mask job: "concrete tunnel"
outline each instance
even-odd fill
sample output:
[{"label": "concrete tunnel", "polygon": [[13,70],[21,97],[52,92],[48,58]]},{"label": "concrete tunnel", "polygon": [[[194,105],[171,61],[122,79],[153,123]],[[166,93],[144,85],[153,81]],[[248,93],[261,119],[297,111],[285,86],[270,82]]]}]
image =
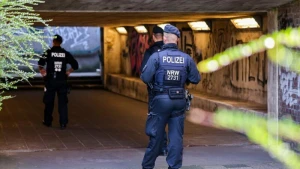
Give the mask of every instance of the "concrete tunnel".
[{"label": "concrete tunnel", "polygon": [[[146,115],[147,90],[145,84],[140,80],[138,71],[144,51],[151,43],[151,30],[155,24],[171,23],[180,29],[182,37],[178,44],[180,49],[190,54],[196,63],[230,47],[256,39],[262,35],[285,26],[280,20],[287,19],[292,15],[289,8],[293,7],[292,0],[275,1],[271,0],[263,0],[258,3],[254,0],[223,0],[182,1],[176,0],[159,1],[149,0],[145,1],[139,0],[126,1],[122,0],[115,1],[75,0],[64,1],[56,0],[47,1],[34,8],[45,19],[52,19],[49,26],[70,27],[91,27],[99,29],[99,67],[101,74],[97,76],[78,76],[73,78],[73,85],[84,84],[84,89],[74,89],[69,97],[69,117],[71,124],[66,131],[69,137],[63,139],[57,138],[61,133],[55,130],[49,131],[40,124],[43,108],[42,99],[42,90],[20,90],[8,92],[18,96],[13,99],[5,101],[0,120],[4,134],[6,144],[0,146],[2,150],[27,149],[63,149],[83,147],[97,148],[118,147],[142,147],[146,145],[147,139],[143,132]],[[267,55],[264,51],[234,63],[216,72],[208,74],[201,74],[203,80],[197,85],[187,86],[195,97],[192,103],[194,107],[199,107],[209,111],[213,111],[220,107],[231,108],[268,116],[279,118],[278,109],[288,109],[288,106],[276,107],[276,99],[269,98],[283,98],[279,95],[280,87],[276,89],[276,84],[280,85],[278,67],[268,62]],[[244,136],[231,132],[200,126],[196,126],[187,122],[185,130],[185,146],[192,146],[218,144],[244,144],[249,142]],[[235,27],[231,20],[233,19],[255,17],[261,27],[241,29]],[[188,23],[193,21],[206,21],[210,27],[210,31],[194,31]],[[148,33],[138,33],[133,27],[143,25],[147,29]],[[128,34],[120,34],[115,27],[125,27]],[[103,89],[90,89],[90,85],[102,86]],[[31,105],[28,98],[34,98],[36,105]],[[12,143],[7,142],[13,138],[21,139]],[[55,107],[54,115],[57,121],[57,112]],[[300,21],[294,19],[295,25]],[[26,134],[34,138],[27,138]],[[287,103],[281,99],[281,103]],[[136,123],[132,123],[133,118]],[[19,104],[18,108],[14,105]]]}]

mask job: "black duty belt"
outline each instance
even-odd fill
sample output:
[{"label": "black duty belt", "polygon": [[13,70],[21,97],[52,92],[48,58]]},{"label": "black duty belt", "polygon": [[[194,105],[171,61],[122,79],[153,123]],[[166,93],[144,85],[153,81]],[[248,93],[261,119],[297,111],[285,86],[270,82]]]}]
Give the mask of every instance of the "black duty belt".
[{"label": "black duty belt", "polygon": [[[169,88],[167,89],[166,89],[159,90],[155,89],[150,92],[154,95],[166,95],[166,94],[170,95],[171,100],[173,98],[181,98],[181,97],[184,98],[185,96],[185,89],[183,88]],[[179,97],[177,97],[178,95]]]},{"label": "black duty belt", "polygon": [[152,94],[157,95],[164,95],[169,93],[169,90],[168,89],[165,89],[161,90],[152,90]]}]

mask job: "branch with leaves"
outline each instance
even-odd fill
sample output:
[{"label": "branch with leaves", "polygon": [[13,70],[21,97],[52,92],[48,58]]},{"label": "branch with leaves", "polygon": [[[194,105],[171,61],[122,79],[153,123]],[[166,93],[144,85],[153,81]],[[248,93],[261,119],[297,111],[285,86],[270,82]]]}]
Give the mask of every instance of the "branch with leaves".
[{"label": "branch with leaves", "polygon": [[212,57],[202,61],[197,64],[198,70],[202,73],[206,73],[213,72],[222,68],[234,62],[235,61],[243,59],[252,55],[260,52],[267,51],[268,57],[272,62],[281,66],[287,67],[291,70],[300,73],[300,53],[298,49],[300,46],[300,27],[298,28],[290,28],[269,34],[261,36],[259,39],[251,41],[245,44],[241,44],[227,49],[223,52],[217,54]]},{"label": "branch with leaves", "polygon": [[289,148],[286,143],[280,139],[278,141],[277,137],[291,140],[299,142],[300,141],[300,137],[298,133],[300,132],[300,125],[296,124],[292,119],[286,119],[282,120],[277,123],[277,121],[269,120],[266,117],[249,114],[239,111],[220,109],[213,113],[197,108],[192,108],[187,116],[187,120],[193,123],[217,128],[222,129],[232,130],[238,132],[243,133],[247,136],[249,140],[259,145],[267,151],[274,157],[291,169],[300,168],[300,157],[294,151]]},{"label": "branch with leaves", "polygon": [[[48,21],[41,18],[38,14],[34,12],[33,6],[37,5],[44,2],[39,0],[2,0],[0,3],[0,79],[0,91],[2,91],[0,94],[0,110],[1,108],[2,101],[8,98],[12,98],[9,96],[3,97],[3,91],[11,89],[16,89],[16,84],[21,81],[28,81],[28,79],[33,77],[35,74],[32,63],[38,59],[39,55],[34,50],[33,44],[40,44],[43,50],[48,49],[48,45],[45,41],[44,31],[34,28],[33,25],[37,23],[40,23],[46,26]],[[29,69],[29,72],[25,72],[20,69],[20,67],[25,67]]]}]

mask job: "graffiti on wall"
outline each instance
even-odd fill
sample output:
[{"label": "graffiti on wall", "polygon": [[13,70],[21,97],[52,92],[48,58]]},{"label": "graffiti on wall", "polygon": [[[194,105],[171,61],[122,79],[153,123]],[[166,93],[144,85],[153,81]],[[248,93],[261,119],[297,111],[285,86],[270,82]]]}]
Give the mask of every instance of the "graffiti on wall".
[{"label": "graffiti on wall", "polygon": [[[297,104],[300,97],[300,79],[299,75],[285,68],[280,67],[282,68],[279,68],[279,85],[280,93],[279,98],[284,105],[281,104],[281,110],[284,111],[280,113],[282,113],[287,112],[292,114],[293,113],[287,111],[294,108],[292,107]],[[279,29],[285,29],[289,27],[295,27],[295,24],[293,20],[290,16],[287,9],[283,10],[280,11],[278,15],[278,25]],[[299,120],[296,121],[300,121],[300,118],[299,115],[295,115]],[[299,112],[298,108],[297,110],[296,108],[296,112]]]},{"label": "graffiti on wall", "polygon": [[206,78],[202,80],[202,87],[206,90],[212,90],[213,88],[213,83],[211,79],[210,78]]},{"label": "graffiti on wall", "polygon": [[300,96],[300,90],[298,90],[300,87],[300,77],[295,72],[291,72],[282,70],[281,69],[279,75],[280,77],[279,86],[282,93],[282,100],[286,105],[291,106],[297,104],[299,96]]},{"label": "graffiti on wall", "polygon": [[194,58],[195,50],[194,39],[193,32],[191,31],[183,31],[181,32],[181,36],[182,36],[180,40],[181,40],[180,47],[181,50],[188,54],[193,58]]},{"label": "graffiti on wall", "polygon": [[[91,32],[90,27],[60,27],[58,28],[48,28],[46,33],[50,35],[52,33],[58,34],[62,36],[64,41],[63,41],[62,45],[67,44],[69,45],[70,50],[73,49],[78,49],[86,50],[90,49],[90,42],[89,42],[91,38],[90,36],[94,34],[94,32]],[[49,44],[51,44],[52,40],[53,39],[47,39]]]},{"label": "graffiti on wall", "polygon": [[[263,53],[256,54],[242,60],[235,62],[223,69],[222,68],[223,74],[222,72],[223,80],[221,86],[224,87],[229,87],[235,89],[265,90],[264,89],[267,83],[267,62],[266,53],[262,52]],[[235,29],[233,29],[229,23],[225,24],[215,24],[215,28],[210,35],[206,50],[204,49],[203,57],[206,58],[213,56],[214,54],[222,52],[228,48],[240,44],[245,43],[261,34],[255,34],[251,32],[242,33],[238,33]],[[215,74],[211,73],[209,74],[204,74],[203,77],[202,86],[204,90],[214,90],[213,86],[218,87],[213,83],[219,83],[219,81],[214,81],[213,78]]]},{"label": "graffiti on wall", "polygon": [[200,62],[202,59],[202,55],[201,50],[196,47],[194,37],[195,39],[193,32],[190,30],[183,30],[185,31],[181,31],[181,37],[179,42],[178,43],[179,49],[180,49],[184,52],[188,54],[193,58],[196,63]]},{"label": "graffiti on wall", "polygon": [[[63,39],[62,47],[71,53],[78,62],[80,68],[74,72],[71,76],[101,76],[101,62],[100,57],[102,57],[101,50],[102,52],[101,43],[101,31],[100,27],[37,27],[44,31],[45,37],[50,37],[58,33]],[[38,54],[44,52],[40,45],[41,44],[35,44],[34,49]],[[46,43],[51,47],[52,45],[52,38],[45,38]],[[36,66],[34,71],[38,72],[38,67]],[[40,77],[40,73],[35,76]],[[36,64],[38,63],[33,63]]]},{"label": "graffiti on wall", "polygon": [[293,19],[288,16],[288,14],[287,10],[283,13],[278,15],[278,26],[279,30],[288,28],[289,27],[293,27],[295,26],[293,22]]},{"label": "graffiti on wall", "polygon": [[[300,95],[300,77],[297,73],[293,72],[290,71],[285,68],[280,68],[279,71],[279,110],[280,110],[279,114],[279,118],[290,118],[299,123],[300,121],[299,111],[299,107],[297,105],[300,103],[298,102]],[[291,148],[296,149],[298,148],[298,143],[292,141],[288,141],[286,142],[290,144]]]},{"label": "graffiti on wall", "polygon": [[[235,87],[239,88],[256,89],[261,89],[263,90],[267,83],[267,57],[265,52],[261,52],[263,53],[258,53],[251,56],[242,60],[236,62],[229,66],[230,68],[230,76],[231,84]],[[248,87],[247,83],[251,82],[250,83],[255,85],[257,86]]]},{"label": "graffiti on wall", "polygon": [[[300,94],[300,79],[299,75],[285,68],[280,67],[278,76],[279,82],[279,118],[283,118],[290,117],[295,121],[298,123],[300,122],[299,110]],[[297,19],[293,20],[291,16],[293,16],[296,18],[300,17],[298,13],[293,11],[294,9],[298,9],[299,5],[297,1],[296,3],[292,3],[281,7],[278,10],[278,28],[279,30],[288,28],[289,27],[294,27],[299,24],[299,20]],[[291,141],[287,141],[285,142],[289,143],[291,148],[297,151],[299,151],[299,147],[298,143]]]},{"label": "graffiti on wall", "polygon": [[132,30],[128,37],[128,46],[130,59],[131,67],[131,71],[133,76],[135,76],[139,77],[140,75],[141,64],[143,57],[144,53],[149,46],[148,39],[149,39],[149,35],[147,34],[140,34],[133,29]]}]

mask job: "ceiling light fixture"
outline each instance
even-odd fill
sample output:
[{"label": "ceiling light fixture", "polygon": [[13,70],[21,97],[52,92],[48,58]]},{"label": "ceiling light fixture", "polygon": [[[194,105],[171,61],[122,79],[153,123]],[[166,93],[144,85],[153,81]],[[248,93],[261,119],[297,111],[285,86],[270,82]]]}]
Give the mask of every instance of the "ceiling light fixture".
[{"label": "ceiling light fixture", "polygon": [[248,17],[246,18],[241,18],[231,19],[232,24],[233,23],[235,27],[239,29],[254,28],[260,28],[261,26],[260,27],[260,22],[258,17],[256,18],[252,17]]},{"label": "ceiling light fixture", "polygon": [[208,26],[211,24],[209,24],[205,21],[198,21],[194,22],[188,22],[188,24],[192,30],[199,31],[208,31],[212,29]]},{"label": "ceiling light fixture", "polygon": [[116,30],[121,34],[127,34],[127,29],[126,31],[125,27],[117,27]]},{"label": "ceiling light fixture", "polygon": [[138,33],[147,33],[148,32],[146,28],[144,27],[146,26],[136,26],[134,27]]}]

